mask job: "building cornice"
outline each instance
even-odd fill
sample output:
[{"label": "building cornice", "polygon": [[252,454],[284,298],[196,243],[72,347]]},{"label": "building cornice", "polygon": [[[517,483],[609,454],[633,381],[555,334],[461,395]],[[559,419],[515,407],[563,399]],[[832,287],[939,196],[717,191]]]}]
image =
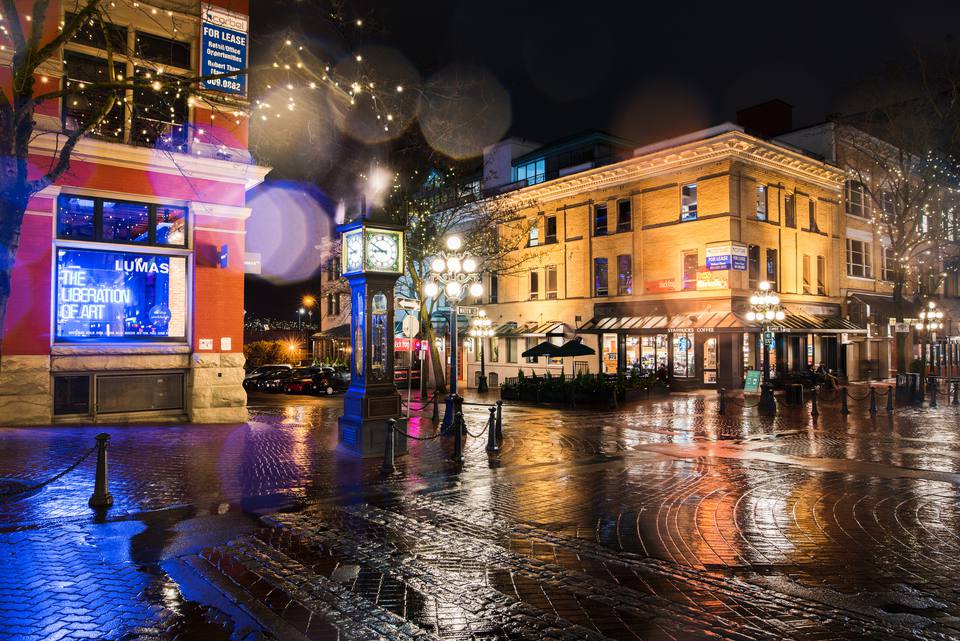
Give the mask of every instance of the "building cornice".
[{"label": "building cornice", "polygon": [[[147,172],[175,175],[187,178],[199,179],[243,185],[247,191],[261,183],[272,168],[258,165],[234,162],[227,160],[187,154],[176,153],[149,148],[84,138],[77,145],[70,156],[72,160],[139,170]],[[47,156],[55,156],[62,147],[65,135],[49,131],[34,138],[30,146],[30,153]]]},{"label": "building cornice", "polygon": [[709,138],[655,151],[613,164],[567,176],[505,194],[502,198],[512,203],[529,201],[546,202],[575,195],[590,190],[597,190],[616,186],[652,176],[728,159],[756,164],[838,193],[842,188],[844,175],[841,169],[739,131],[731,131]]}]

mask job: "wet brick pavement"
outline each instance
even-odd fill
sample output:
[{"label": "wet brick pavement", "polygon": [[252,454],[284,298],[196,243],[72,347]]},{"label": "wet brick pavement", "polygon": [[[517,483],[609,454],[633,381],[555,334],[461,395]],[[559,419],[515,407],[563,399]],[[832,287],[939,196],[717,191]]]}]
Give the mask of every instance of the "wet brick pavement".
[{"label": "wet brick pavement", "polygon": [[[173,638],[185,631],[229,638],[230,616],[202,607],[164,570],[170,561],[202,551],[202,565],[228,579],[232,597],[253,599],[308,639],[668,639],[707,638],[759,639],[954,638],[960,636],[960,419],[958,407],[905,408],[870,416],[866,401],[851,402],[851,416],[841,417],[837,401],[823,401],[819,418],[809,417],[809,408],[785,408],[776,419],[765,419],[731,401],[721,417],[713,395],[690,394],[651,399],[613,411],[562,410],[505,406],[503,451],[488,455],[485,438],[468,438],[462,470],[448,461],[452,440],[410,441],[410,453],[397,459],[397,473],[384,477],[378,460],[360,461],[335,449],[339,399],[253,397],[249,424],[227,426],[61,427],[0,430],[0,477],[40,482],[73,462],[102,430],[110,432],[112,510],[96,516],[85,504],[93,485],[93,459],[31,496],[0,504],[0,639]],[[482,429],[487,407],[470,405],[465,409],[471,433]],[[414,421],[410,434],[432,436],[430,421]],[[265,515],[266,527],[251,533],[258,523],[241,515]]]}]

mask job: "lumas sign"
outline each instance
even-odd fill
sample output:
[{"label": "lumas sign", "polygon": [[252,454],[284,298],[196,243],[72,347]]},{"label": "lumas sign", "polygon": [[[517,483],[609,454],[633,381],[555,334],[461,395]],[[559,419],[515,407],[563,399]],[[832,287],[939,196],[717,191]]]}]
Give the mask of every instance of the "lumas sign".
[{"label": "lumas sign", "polygon": [[[204,3],[202,7],[201,48],[201,73],[203,77],[236,72],[245,69],[247,64],[248,20],[247,16],[235,13]],[[239,74],[231,77],[210,79],[203,82],[204,88],[233,94],[246,94],[246,74]]]},{"label": "lumas sign", "polygon": [[185,339],[186,299],[186,258],[174,256],[73,249],[57,249],[56,339],[67,341],[181,340]]}]

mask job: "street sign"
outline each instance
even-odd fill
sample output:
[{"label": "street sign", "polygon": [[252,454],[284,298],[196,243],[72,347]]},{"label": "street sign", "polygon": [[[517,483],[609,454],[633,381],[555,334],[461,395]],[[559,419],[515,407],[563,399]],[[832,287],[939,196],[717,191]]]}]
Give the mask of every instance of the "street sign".
[{"label": "street sign", "polygon": [[759,370],[748,370],[745,378],[744,387],[744,392],[758,392],[760,383],[761,373]]},{"label": "street sign", "polygon": [[413,311],[414,310],[418,310],[420,305],[420,301],[416,299],[409,298],[403,297],[396,297],[396,306],[401,309]]},{"label": "street sign", "polygon": [[910,333],[910,324],[903,322],[897,322],[895,325],[895,333]]},{"label": "street sign", "polygon": [[769,342],[774,340],[774,333],[770,331],[766,331],[768,332],[764,332],[763,338],[765,342]]},{"label": "street sign", "polygon": [[402,320],[402,332],[405,337],[412,338],[416,336],[419,332],[420,326],[419,321],[415,316],[409,315]]},{"label": "street sign", "polygon": [[479,308],[475,306],[458,306],[457,311],[459,315],[470,317],[474,317],[478,316]]}]

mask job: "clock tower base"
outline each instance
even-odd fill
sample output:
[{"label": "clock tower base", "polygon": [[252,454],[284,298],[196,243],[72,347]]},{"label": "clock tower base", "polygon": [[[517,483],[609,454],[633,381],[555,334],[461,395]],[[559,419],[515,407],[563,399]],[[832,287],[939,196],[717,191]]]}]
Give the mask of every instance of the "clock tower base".
[{"label": "clock tower base", "polygon": [[394,431],[394,447],[395,455],[407,454],[407,439],[401,432],[406,432],[406,419],[401,416],[400,407],[400,397],[394,388],[390,394],[373,396],[354,389],[348,390],[344,397],[345,412],[338,420],[338,441],[345,450],[365,458],[382,457],[385,452],[388,419],[395,418],[398,431]]}]

